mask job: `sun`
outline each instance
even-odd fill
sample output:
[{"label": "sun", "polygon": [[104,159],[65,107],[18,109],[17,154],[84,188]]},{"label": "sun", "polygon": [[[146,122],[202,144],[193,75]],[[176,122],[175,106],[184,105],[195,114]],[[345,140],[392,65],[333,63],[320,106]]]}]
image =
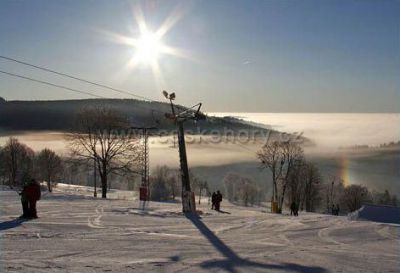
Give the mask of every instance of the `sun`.
[{"label": "sun", "polygon": [[113,42],[126,45],[132,49],[132,53],[123,69],[117,73],[123,77],[128,77],[133,69],[151,69],[157,84],[160,88],[164,88],[165,83],[160,62],[161,58],[168,55],[186,59],[193,61],[191,53],[183,49],[170,46],[162,41],[164,37],[169,31],[179,20],[183,15],[183,10],[178,6],[165,20],[155,32],[147,26],[142,9],[138,6],[134,8],[134,15],[137,25],[137,29],[133,32],[137,35],[132,35],[127,36],[105,31],[103,32],[112,39]]},{"label": "sun", "polygon": [[159,56],[163,51],[164,46],[162,42],[160,37],[155,33],[146,30],[141,33],[141,35],[133,45],[135,49],[135,58],[137,62],[144,64],[153,64],[158,61]]}]

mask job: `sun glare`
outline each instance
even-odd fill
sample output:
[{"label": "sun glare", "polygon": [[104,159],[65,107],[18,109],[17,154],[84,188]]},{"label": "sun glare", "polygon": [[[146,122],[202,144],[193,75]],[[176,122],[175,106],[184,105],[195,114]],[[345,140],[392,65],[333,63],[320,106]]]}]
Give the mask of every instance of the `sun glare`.
[{"label": "sun glare", "polygon": [[114,42],[124,44],[132,48],[133,54],[125,66],[120,72],[119,74],[125,77],[129,76],[129,72],[141,65],[145,69],[149,66],[152,70],[156,81],[161,89],[165,85],[159,60],[162,56],[167,55],[188,59],[194,61],[190,53],[184,50],[164,44],[162,39],[174,25],[178,22],[182,15],[182,11],[180,8],[176,8],[165,20],[161,26],[155,31],[151,31],[147,26],[143,13],[140,7],[136,7],[134,10],[134,17],[135,17],[138,29],[138,37],[120,35],[115,33],[105,32],[108,36],[110,36]]},{"label": "sun glare", "polygon": [[157,61],[159,56],[162,51],[163,46],[160,37],[159,37],[154,33],[148,32],[150,31],[146,31],[141,34],[141,35],[137,41],[134,45],[135,49],[135,57],[138,62],[145,64],[152,64]]}]

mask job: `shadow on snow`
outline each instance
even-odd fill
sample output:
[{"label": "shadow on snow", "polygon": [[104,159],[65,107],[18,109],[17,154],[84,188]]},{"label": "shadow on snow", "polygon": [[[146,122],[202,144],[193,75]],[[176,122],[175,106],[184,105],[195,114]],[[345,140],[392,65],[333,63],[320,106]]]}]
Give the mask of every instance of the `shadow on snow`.
[{"label": "shadow on snow", "polygon": [[217,268],[223,269],[229,272],[235,273],[237,267],[255,267],[263,269],[269,269],[275,271],[283,270],[288,271],[303,273],[324,273],[328,271],[323,268],[319,267],[305,266],[297,264],[292,263],[274,264],[270,264],[251,261],[247,259],[244,259],[239,256],[220,239],[201,221],[199,216],[192,214],[187,214],[186,216],[193,224],[204,236],[222,255],[226,257],[225,259],[221,260],[211,260],[203,262],[200,266],[206,269]]},{"label": "shadow on snow", "polygon": [[30,220],[28,219],[17,218],[12,220],[1,222],[0,225],[0,231],[6,230],[18,227],[19,226],[24,222]]}]

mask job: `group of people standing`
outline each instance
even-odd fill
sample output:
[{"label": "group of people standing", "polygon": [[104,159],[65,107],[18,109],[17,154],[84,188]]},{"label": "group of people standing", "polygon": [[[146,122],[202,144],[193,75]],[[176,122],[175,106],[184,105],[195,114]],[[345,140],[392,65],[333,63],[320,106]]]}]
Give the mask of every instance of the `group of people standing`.
[{"label": "group of people standing", "polygon": [[31,179],[28,183],[24,185],[23,189],[20,194],[21,198],[23,213],[20,217],[21,218],[29,219],[34,218],[38,218],[37,213],[36,204],[38,200],[40,200],[41,196],[41,192],[40,185],[35,179]]},{"label": "group of people standing", "polygon": [[220,204],[222,201],[222,193],[221,195],[220,191],[216,191],[218,192],[213,192],[211,198],[212,204],[212,208],[210,209],[215,209],[216,211],[220,211]]}]

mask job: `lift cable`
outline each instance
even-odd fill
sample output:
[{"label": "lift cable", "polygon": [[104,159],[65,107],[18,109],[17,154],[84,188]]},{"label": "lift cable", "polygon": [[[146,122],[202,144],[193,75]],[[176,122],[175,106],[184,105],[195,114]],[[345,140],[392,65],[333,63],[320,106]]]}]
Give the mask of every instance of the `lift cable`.
[{"label": "lift cable", "polygon": [[128,95],[144,100],[149,101],[155,101],[153,102],[157,101],[140,95],[135,94],[131,92],[119,89],[102,84],[98,83],[75,76],[61,72],[42,66],[40,66],[29,63],[19,60],[5,56],[0,55],[0,58],[10,61],[15,62],[20,64],[38,69],[44,71],[48,72],[79,81],[90,84],[107,89],[120,93]]}]

